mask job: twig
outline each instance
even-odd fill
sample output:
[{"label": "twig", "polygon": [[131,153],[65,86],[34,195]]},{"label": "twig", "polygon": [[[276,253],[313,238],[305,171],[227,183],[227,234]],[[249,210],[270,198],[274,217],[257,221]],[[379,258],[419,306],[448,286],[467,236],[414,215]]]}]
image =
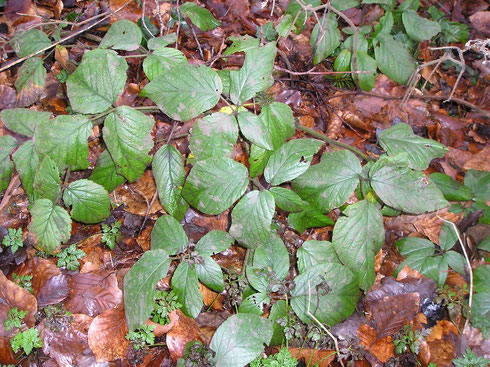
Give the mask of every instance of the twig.
[{"label": "twig", "polygon": [[159,36],[163,36],[163,31],[164,25],[160,9],[159,2],[158,0],[154,0],[155,2],[156,9],[157,13],[157,16],[159,21],[160,27],[159,26],[160,30]]},{"label": "twig", "polygon": [[145,29],[152,38],[155,38],[153,34],[148,28],[146,24],[145,13],[145,8],[146,0],[142,0],[142,21],[144,29]]},{"label": "twig", "polygon": [[364,74],[371,73],[371,71],[324,71],[326,72],[314,71],[317,67],[314,67],[309,70],[305,72],[297,72],[290,70],[274,65],[274,69],[277,70],[281,71],[286,72],[292,75],[318,75],[339,74]]}]

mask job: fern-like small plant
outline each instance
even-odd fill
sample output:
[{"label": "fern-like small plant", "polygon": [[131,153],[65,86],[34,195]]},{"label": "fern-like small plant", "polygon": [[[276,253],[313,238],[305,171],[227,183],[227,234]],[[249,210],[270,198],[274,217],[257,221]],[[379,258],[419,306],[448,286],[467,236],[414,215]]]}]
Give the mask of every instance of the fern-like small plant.
[{"label": "fern-like small plant", "polygon": [[21,247],[23,247],[22,234],[22,229],[20,228],[16,229],[12,228],[8,228],[8,234],[3,238],[2,243],[5,247],[10,247],[12,253],[14,253]]},{"label": "fern-like small plant", "polygon": [[478,356],[469,348],[467,348],[465,352],[461,357],[457,358],[452,361],[455,367],[487,367],[489,362],[488,360],[482,357]]},{"label": "fern-like small plant", "polygon": [[10,341],[11,347],[15,354],[21,349],[23,349],[24,353],[29,356],[33,349],[42,347],[43,345],[41,338],[40,338],[38,330],[34,328],[31,328],[19,333],[14,336]]},{"label": "fern-like small plant", "polygon": [[76,248],[76,244],[72,244],[72,245],[65,249],[57,255],[59,258],[57,266],[61,268],[63,267],[68,270],[75,271],[79,268],[80,265],[78,260],[82,258],[86,255],[85,252]]}]

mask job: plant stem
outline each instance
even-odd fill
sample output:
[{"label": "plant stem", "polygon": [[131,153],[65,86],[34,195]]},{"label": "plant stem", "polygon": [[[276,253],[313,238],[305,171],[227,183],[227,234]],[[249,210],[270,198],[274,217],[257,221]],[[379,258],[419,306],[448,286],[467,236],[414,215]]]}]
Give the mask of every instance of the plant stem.
[{"label": "plant stem", "polygon": [[367,161],[374,161],[374,159],[366,155],[356,148],[346,144],[337,141],[328,137],[322,133],[306,127],[296,122],[296,128],[309,134],[315,137],[328,143],[328,144],[337,146],[349,150],[362,158]]}]

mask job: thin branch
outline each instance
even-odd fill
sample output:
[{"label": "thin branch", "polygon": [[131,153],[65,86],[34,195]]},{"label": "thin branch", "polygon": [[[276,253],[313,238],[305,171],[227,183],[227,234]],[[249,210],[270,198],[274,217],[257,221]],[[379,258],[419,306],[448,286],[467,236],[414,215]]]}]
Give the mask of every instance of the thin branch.
[{"label": "thin branch", "polygon": [[274,65],[274,69],[277,70],[281,71],[286,72],[292,75],[319,75],[340,74],[363,74],[372,73],[369,71],[324,71],[326,72],[314,71],[317,67],[314,67],[309,70],[305,72],[297,72],[290,70]]},{"label": "thin branch", "polygon": [[159,19],[160,31],[159,36],[163,36],[163,33],[164,25],[160,9],[159,1],[157,0],[155,0],[155,4],[157,13],[158,21]]}]

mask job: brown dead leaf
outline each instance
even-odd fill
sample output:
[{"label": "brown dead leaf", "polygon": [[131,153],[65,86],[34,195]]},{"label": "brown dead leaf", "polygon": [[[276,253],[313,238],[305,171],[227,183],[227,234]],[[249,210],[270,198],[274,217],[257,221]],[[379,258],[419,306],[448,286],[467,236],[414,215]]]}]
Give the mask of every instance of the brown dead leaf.
[{"label": "brown dead leaf", "polygon": [[[118,10],[117,16],[115,15],[110,19],[111,23],[121,18],[129,20],[136,22],[140,19],[142,14],[141,7],[135,2],[129,2],[129,3],[125,0],[109,0],[109,6],[110,10],[114,12],[114,11]],[[145,15],[150,15],[147,8]],[[120,11],[119,8],[123,7]],[[128,4],[125,6],[123,5]]]},{"label": "brown dead leaf", "polygon": [[332,139],[338,139],[341,134],[342,128],[342,121],[340,117],[336,114],[332,112],[331,116],[327,129],[327,136]]},{"label": "brown dead leaf", "polygon": [[196,243],[207,233],[214,230],[221,230],[226,231],[229,221],[229,212],[228,210],[217,216],[204,215],[190,208],[186,213],[184,219],[184,229],[189,239],[195,243]]},{"label": "brown dead leaf", "polygon": [[177,310],[178,319],[173,327],[167,334],[166,339],[166,343],[170,353],[171,358],[175,361],[183,356],[185,346],[188,342],[197,340],[203,342],[204,340],[199,329],[199,326],[195,320],[186,316],[179,310]]},{"label": "brown dead leaf", "polygon": [[447,320],[439,320],[441,321],[437,321],[436,325],[432,328],[430,335],[426,338],[426,341],[429,342],[442,339],[443,337],[452,333],[456,335],[458,335],[458,331],[454,324],[451,322]]},{"label": "brown dead leaf", "polygon": [[380,339],[377,338],[375,329],[365,324],[361,324],[358,330],[357,334],[360,340],[361,344],[367,348],[371,354],[372,354],[380,361],[384,363],[390,358],[394,356],[394,347],[391,336]]},{"label": "brown dead leaf", "polygon": [[321,350],[302,348],[289,348],[291,355],[298,360],[302,359],[310,365],[316,365],[320,367],[329,367],[334,358],[336,353],[335,350]]},{"label": "brown dead leaf", "polygon": [[123,358],[126,354],[130,342],[125,337],[128,332],[124,309],[121,305],[117,307],[109,309],[97,316],[92,322],[88,331],[88,343],[95,356],[96,362],[108,362]]},{"label": "brown dead leaf", "polygon": [[484,171],[490,171],[490,147],[486,146],[485,148],[475,155],[465,163],[463,168],[466,170],[472,169]]},{"label": "brown dead leaf", "polygon": [[153,332],[156,337],[160,337],[168,332],[173,328],[177,321],[178,321],[179,317],[177,314],[177,310],[175,310],[168,314],[168,316],[170,321],[169,324],[163,325],[156,323],[149,319],[145,321],[145,325],[151,326],[150,325],[154,326],[154,328]]},{"label": "brown dead leaf", "polygon": [[209,307],[210,305],[213,309],[218,310],[223,310],[223,302],[224,296],[217,293],[213,291],[201,283],[199,283],[199,291],[202,295],[204,304]]},{"label": "brown dead leaf", "polygon": [[469,17],[470,20],[473,26],[482,34],[487,37],[490,37],[490,11],[479,11]]},{"label": "brown dead leaf", "polygon": [[441,229],[444,222],[439,217],[452,222],[457,222],[464,215],[461,213],[450,213],[447,208],[437,213],[430,213],[417,216],[414,225],[417,231],[421,233],[430,239],[434,243],[439,244],[439,234]]},{"label": "brown dead leaf", "polygon": [[428,322],[427,319],[427,318],[423,313],[419,313],[414,317],[413,322],[413,330],[421,330],[425,329],[424,323],[426,326]]},{"label": "brown dead leaf", "polygon": [[11,108],[15,107],[16,94],[15,90],[12,88],[8,86],[4,85],[0,85],[0,110]]},{"label": "brown dead leaf", "polygon": [[396,280],[398,281],[408,278],[420,279],[424,276],[421,273],[416,270],[412,269],[407,265],[405,265],[400,271],[397,276]]},{"label": "brown dead leaf", "polygon": [[51,261],[37,257],[33,259],[33,272],[33,290],[38,302],[39,306],[44,306],[58,303],[64,300],[69,294],[68,281],[68,275],[62,274],[61,270]]},{"label": "brown dead leaf", "polygon": [[5,364],[10,364],[14,365],[16,363],[15,356],[12,350],[10,343],[10,338],[4,337],[0,337],[0,363]]}]

